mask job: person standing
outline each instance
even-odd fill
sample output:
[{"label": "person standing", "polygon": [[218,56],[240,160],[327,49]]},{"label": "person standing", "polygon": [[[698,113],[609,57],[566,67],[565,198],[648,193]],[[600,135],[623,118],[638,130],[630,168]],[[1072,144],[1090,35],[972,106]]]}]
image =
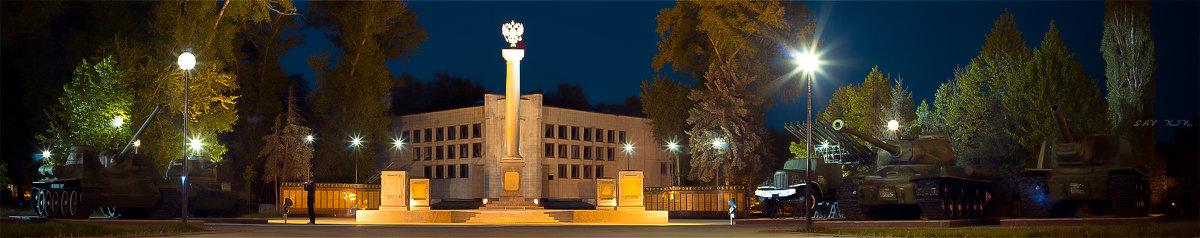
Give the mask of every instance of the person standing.
[{"label": "person standing", "polygon": [[308,214],[310,221],[308,224],[315,224],[315,192],[316,184],[314,180],[310,178],[309,180],[305,182],[304,186],[307,196]]}]

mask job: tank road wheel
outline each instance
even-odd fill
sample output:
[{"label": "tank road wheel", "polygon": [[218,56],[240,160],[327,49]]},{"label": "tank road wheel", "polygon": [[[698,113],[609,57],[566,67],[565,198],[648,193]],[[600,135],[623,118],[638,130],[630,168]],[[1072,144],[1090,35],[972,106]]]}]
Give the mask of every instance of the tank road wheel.
[{"label": "tank road wheel", "polygon": [[837,191],[837,199],[839,208],[847,220],[862,220],[867,219],[864,209],[860,206],[858,189],[862,182],[861,180],[845,180],[839,187]]},{"label": "tank road wheel", "polygon": [[927,219],[934,220],[947,219],[951,217],[955,202],[949,194],[952,192],[948,185],[939,180],[929,179],[916,181],[916,198],[922,215]]},{"label": "tank road wheel", "polygon": [[1054,207],[1050,199],[1046,182],[1046,177],[1042,175],[1029,175],[1021,177],[1020,188],[1020,198],[1022,211],[1024,217],[1037,218],[1041,218],[1050,217]]},{"label": "tank road wheel", "polygon": [[1149,191],[1145,181],[1139,176],[1135,174],[1115,174],[1110,176],[1108,188],[1114,213],[1118,216],[1145,216],[1148,210],[1147,208]]},{"label": "tank road wheel", "polygon": [[60,203],[59,198],[61,194],[57,191],[51,190],[48,194],[47,204],[49,217],[57,217],[59,213]]},{"label": "tank road wheel", "polygon": [[68,191],[64,191],[64,195],[62,199],[63,201],[63,211],[64,216],[69,217],[75,217],[77,212],[79,199],[77,191],[72,190]]},{"label": "tank road wheel", "polygon": [[49,214],[47,210],[47,194],[45,190],[39,189],[35,189],[34,194],[32,205],[34,212],[40,217],[49,217]]}]

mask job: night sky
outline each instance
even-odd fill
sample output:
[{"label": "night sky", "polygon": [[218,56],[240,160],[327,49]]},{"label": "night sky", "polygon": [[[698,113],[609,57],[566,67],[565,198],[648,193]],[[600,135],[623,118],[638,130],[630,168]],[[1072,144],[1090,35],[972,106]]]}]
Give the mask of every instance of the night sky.
[{"label": "night sky", "polygon": [[[393,60],[388,63],[393,74],[407,73],[427,81],[436,72],[442,71],[480,81],[495,94],[504,92],[504,62],[499,51],[506,47],[499,30],[501,24],[514,20],[524,24],[527,54],[522,63],[522,94],[541,88],[551,90],[559,83],[581,84],[591,103],[619,103],[626,97],[640,93],[640,83],[655,74],[650,62],[657,51],[656,17],[660,9],[672,7],[674,2],[435,2],[415,1],[408,5],[428,34],[416,55],[406,60]],[[937,86],[951,78],[954,67],[968,64],[978,53],[995,19],[1007,9],[1012,13],[1026,43],[1031,50],[1039,45],[1052,19],[1060,32],[1060,36],[1083,65],[1083,69],[1103,89],[1105,63],[1099,50],[1103,23],[1104,3],[1098,1],[1072,2],[817,2],[811,4],[821,26],[818,32],[824,41],[822,61],[827,62],[814,84],[814,114],[822,111],[834,88],[860,82],[876,64],[882,72],[904,78],[918,105],[922,99],[932,103]],[[1200,86],[1196,77],[1200,60],[1200,4],[1194,1],[1155,1],[1151,10],[1151,25],[1155,33],[1158,91],[1155,105],[1157,119],[1192,119],[1200,109]],[[315,52],[329,50],[330,44],[323,36],[326,32],[304,29],[305,44],[291,50],[283,59],[286,71],[313,80],[313,72],[304,61]],[[783,122],[804,120],[803,94],[788,104],[778,104],[768,111],[768,127],[781,127]],[[1168,128],[1159,128],[1159,139],[1165,139]]]}]

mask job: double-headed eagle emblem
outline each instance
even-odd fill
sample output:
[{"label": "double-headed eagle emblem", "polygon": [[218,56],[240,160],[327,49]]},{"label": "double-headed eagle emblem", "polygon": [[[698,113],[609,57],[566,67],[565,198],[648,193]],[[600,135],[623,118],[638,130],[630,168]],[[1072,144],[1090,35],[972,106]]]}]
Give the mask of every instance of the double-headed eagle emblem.
[{"label": "double-headed eagle emblem", "polygon": [[504,37],[507,42],[510,43],[510,47],[516,47],[518,42],[522,40],[522,36],[524,31],[523,25],[514,21],[510,21],[512,22],[503,24],[501,30]]}]

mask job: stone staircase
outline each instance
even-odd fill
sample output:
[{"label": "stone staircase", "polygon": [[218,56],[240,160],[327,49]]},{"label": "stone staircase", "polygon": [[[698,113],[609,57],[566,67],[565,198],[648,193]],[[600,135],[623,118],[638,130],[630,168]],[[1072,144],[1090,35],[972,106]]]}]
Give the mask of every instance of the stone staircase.
[{"label": "stone staircase", "polygon": [[484,211],[474,212],[473,216],[467,219],[465,223],[559,223],[560,221],[556,219],[543,210],[486,210]]}]

